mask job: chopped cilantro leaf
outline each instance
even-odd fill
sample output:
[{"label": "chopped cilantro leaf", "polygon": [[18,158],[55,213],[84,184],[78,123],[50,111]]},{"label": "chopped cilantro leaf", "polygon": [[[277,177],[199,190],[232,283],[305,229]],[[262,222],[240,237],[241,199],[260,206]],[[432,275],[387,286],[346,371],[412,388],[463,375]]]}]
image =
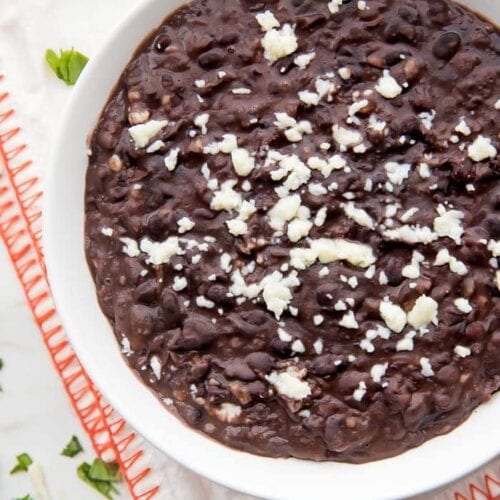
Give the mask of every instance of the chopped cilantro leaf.
[{"label": "chopped cilantro leaf", "polygon": [[46,51],[45,57],[48,64],[59,79],[63,80],[68,85],[73,85],[75,84],[88,61],[88,57],[73,49],[69,50],[60,50],[59,56],[51,48]]},{"label": "chopped cilantro leaf", "polygon": [[83,451],[83,448],[81,444],[76,436],[72,436],[71,440],[68,443],[61,453],[61,455],[69,457],[73,457],[77,455],[79,453]]},{"label": "chopped cilantro leaf", "polygon": [[111,500],[113,493],[118,493],[118,491],[113,484],[121,481],[121,475],[117,464],[109,464],[104,462],[100,459],[96,458],[91,465],[86,462],[83,463],[78,467],[77,472],[78,477],[105,497]]},{"label": "chopped cilantro leaf", "polygon": [[28,494],[23,497],[19,497],[13,500],[36,500],[29,494]]},{"label": "chopped cilantro leaf", "polygon": [[17,463],[10,472],[10,474],[14,474],[20,472],[27,472],[29,467],[33,462],[30,456],[26,453],[22,453],[16,457],[17,461]]},{"label": "chopped cilantro leaf", "polygon": [[107,463],[98,458],[96,458],[92,464],[91,468],[89,472],[89,477],[95,480],[114,482],[121,482],[121,476],[118,465],[114,463]]}]

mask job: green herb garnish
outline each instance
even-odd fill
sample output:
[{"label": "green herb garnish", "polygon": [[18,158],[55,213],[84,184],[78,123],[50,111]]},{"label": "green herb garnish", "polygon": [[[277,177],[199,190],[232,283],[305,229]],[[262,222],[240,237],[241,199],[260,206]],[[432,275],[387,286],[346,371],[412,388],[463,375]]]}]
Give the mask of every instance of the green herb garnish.
[{"label": "green herb garnish", "polygon": [[15,500],[36,500],[29,494],[28,494],[23,497],[19,497],[14,499]]},{"label": "green herb garnish", "polygon": [[118,490],[114,487],[113,483],[117,483],[122,480],[118,465],[113,463],[109,464],[104,462],[100,459],[96,458],[91,465],[86,462],[83,463],[78,467],[77,472],[78,477],[105,497],[112,500],[112,493],[118,493]]},{"label": "green herb garnish", "polygon": [[83,448],[81,444],[76,436],[72,436],[71,440],[68,443],[61,453],[61,455],[69,457],[73,457],[77,455],[79,453],[83,451]]},{"label": "green herb garnish", "polygon": [[0,370],[2,369],[4,365],[3,360],[4,359],[0,358]]},{"label": "green herb garnish", "polygon": [[10,474],[14,474],[20,472],[27,472],[29,467],[33,462],[30,456],[26,453],[22,453],[16,457],[17,461],[17,463],[10,472]]},{"label": "green herb garnish", "polygon": [[49,65],[58,78],[64,81],[69,86],[75,84],[88,61],[88,57],[73,49],[69,50],[60,50],[60,55],[58,56],[52,49],[47,49],[45,56],[46,60]]}]

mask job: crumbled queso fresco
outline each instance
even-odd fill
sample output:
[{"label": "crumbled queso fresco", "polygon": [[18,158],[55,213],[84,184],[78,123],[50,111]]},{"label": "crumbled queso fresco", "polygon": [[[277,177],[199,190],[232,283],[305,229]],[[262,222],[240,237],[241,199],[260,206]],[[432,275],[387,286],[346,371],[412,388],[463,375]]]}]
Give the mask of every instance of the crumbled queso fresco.
[{"label": "crumbled queso fresco", "polygon": [[361,462],[396,455],[458,425],[500,387],[500,54],[500,33],[490,24],[449,0],[294,1],[196,0],[174,13],[147,39],[126,68],[93,134],[86,187],[86,252],[102,310],[109,319],[129,365],[183,421],[230,446],[266,456]]}]

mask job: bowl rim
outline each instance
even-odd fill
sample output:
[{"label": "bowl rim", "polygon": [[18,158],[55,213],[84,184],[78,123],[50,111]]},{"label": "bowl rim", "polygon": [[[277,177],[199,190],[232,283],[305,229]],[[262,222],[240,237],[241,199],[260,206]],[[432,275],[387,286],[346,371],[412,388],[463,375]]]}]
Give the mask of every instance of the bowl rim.
[{"label": "bowl rim", "polygon": [[[100,93],[108,96],[112,89],[99,87],[99,73],[106,73],[110,55],[122,51],[119,59],[129,60],[134,50],[147,35],[147,31],[137,33],[137,25],[154,27],[186,0],[146,0],[137,5],[111,32],[82,75],[64,112],[54,141],[45,178],[45,195],[43,201],[43,239],[48,277],[57,310],[76,354],[98,388],[121,416],[151,444],[191,470],[219,484],[248,494],[271,499],[299,499],[305,492],[301,479],[306,474],[307,492],[313,491],[318,499],[330,497],[325,485],[334,481],[343,498],[402,498],[435,490],[470,473],[500,455],[500,429],[484,431],[480,418],[500,412],[500,394],[476,409],[467,421],[449,434],[435,438],[416,448],[396,457],[361,465],[264,458],[231,449],[192,429],[171,415],[125,363],[111,328],[98,307],[96,298],[90,298],[88,288],[90,276],[86,260],[80,260],[83,250],[83,226],[79,234],[69,221],[81,221],[83,213],[83,198],[78,208],[68,208],[68,220],[60,214],[71,200],[71,186],[66,193],[65,185],[76,186],[86,171],[87,159],[80,156],[86,146],[81,141],[88,136],[88,125],[94,126],[106,100],[93,103],[92,107],[99,110],[98,115],[87,114],[85,101]],[[95,351],[95,345],[90,345],[84,329],[95,326],[103,335],[103,349],[109,347],[109,340],[115,345],[116,355],[110,352],[111,369],[106,365],[108,360]],[[65,180],[61,174],[62,165],[73,163],[85,163],[84,170]],[[80,291],[80,282],[86,304],[78,304],[74,291]],[[120,43],[129,33],[134,33],[127,49],[122,49]],[[467,437],[465,448],[470,452],[466,464],[459,456]],[[151,426],[159,423],[159,412],[164,412],[165,429]],[[136,401],[147,406],[147,415],[137,410]],[[116,70],[111,70],[106,83],[117,80]],[[113,369],[127,380],[125,384],[116,380]],[[420,471],[418,479],[408,468],[415,467]],[[82,244],[80,250],[75,247],[71,235]],[[264,473],[256,482],[254,469]],[[79,116],[85,116],[81,125],[74,125]],[[266,469],[272,470],[273,477],[266,477]],[[186,445],[195,446],[194,450],[186,450]],[[154,16],[163,9],[164,16]],[[320,481],[311,485],[309,479]],[[352,481],[360,477],[366,481]],[[75,253],[67,252],[73,246]]]}]

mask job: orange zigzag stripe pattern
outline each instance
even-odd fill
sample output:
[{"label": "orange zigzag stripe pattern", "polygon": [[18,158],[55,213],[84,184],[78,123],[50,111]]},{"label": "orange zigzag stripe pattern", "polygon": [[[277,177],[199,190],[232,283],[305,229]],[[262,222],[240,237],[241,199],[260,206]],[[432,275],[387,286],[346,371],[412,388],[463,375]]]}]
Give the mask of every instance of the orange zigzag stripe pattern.
[{"label": "orange zigzag stripe pattern", "polygon": [[484,480],[484,487],[481,487],[475,484],[471,483],[468,486],[468,491],[465,495],[461,493],[455,493],[454,498],[456,500],[500,500],[500,481],[496,479],[489,475],[485,475]]},{"label": "orange zigzag stripe pattern", "polygon": [[[41,240],[41,215],[40,202],[42,195],[38,178],[30,174],[31,161],[22,159],[27,146],[18,142],[20,129],[9,125],[15,111],[7,106],[8,93],[0,91],[0,236],[6,247],[32,313],[54,365],[60,375],[65,390],[75,411],[88,435],[97,454],[105,459],[115,461],[119,464],[133,500],[150,500],[159,492],[159,486],[150,483],[151,469],[144,465],[144,452],[140,449],[137,436],[128,427],[125,421],[103,400],[79,362],[66,337],[54,306],[46,277]],[[0,88],[4,78],[0,74]]]}]

